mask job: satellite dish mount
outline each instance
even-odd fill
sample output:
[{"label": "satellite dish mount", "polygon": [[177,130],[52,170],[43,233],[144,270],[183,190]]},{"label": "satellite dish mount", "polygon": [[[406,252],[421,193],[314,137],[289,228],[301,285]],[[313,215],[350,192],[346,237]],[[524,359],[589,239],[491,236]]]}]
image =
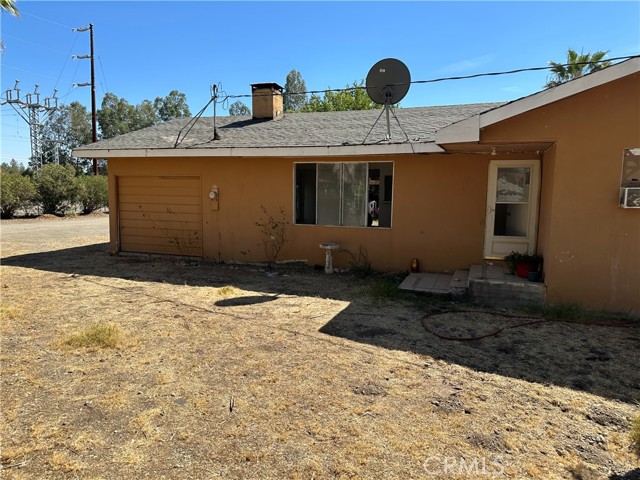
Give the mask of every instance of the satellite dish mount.
[{"label": "satellite dish mount", "polygon": [[391,140],[390,119],[392,114],[400,126],[400,124],[392,109],[392,105],[396,104],[404,98],[408,91],[410,86],[411,80],[410,72],[405,64],[399,60],[392,58],[387,58],[376,63],[370,70],[366,79],[366,87],[367,93],[372,101],[377,104],[383,105],[383,110],[369,133],[370,133],[378,122],[383,113],[386,113],[387,129],[386,140]]}]

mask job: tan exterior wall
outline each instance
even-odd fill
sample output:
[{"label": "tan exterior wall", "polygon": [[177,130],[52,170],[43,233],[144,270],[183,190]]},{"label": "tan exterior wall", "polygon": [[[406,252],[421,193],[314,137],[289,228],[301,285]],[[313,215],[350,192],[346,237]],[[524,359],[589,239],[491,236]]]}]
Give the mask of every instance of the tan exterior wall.
[{"label": "tan exterior wall", "polygon": [[[288,242],[280,258],[303,260],[311,264],[324,264],[324,251],[319,248],[321,242],[336,242],[357,255],[360,245],[365,246],[374,268],[381,270],[404,271],[409,269],[412,258],[418,258],[422,271],[449,271],[482,261],[488,161],[496,157],[480,155],[436,155],[373,157],[369,161],[394,162],[392,228],[336,227],[305,225],[293,225],[294,191],[294,165],[296,161],[309,162],[308,158],[293,159],[265,158],[162,158],[110,159],[108,163],[111,210],[111,250],[118,252],[117,207],[116,189],[119,176],[180,175],[201,177],[203,218],[202,243],[204,257],[217,260],[251,262],[266,260],[256,222],[261,216],[260,206],[264,205],[273,214],[283,207],[291,224],[288,229]],[[219,188],[219,210],[214,210],[208,195],[213,185]],[[338,253],[335,264],[340,267],[347,266],[348,255]],[[331,158],[317,161],[349,162],[354,158]]]},{"label": "tan exterior wall", "polygon": [[[406,272],[413,257],[417,258],[423,271],[449,271],[482,262],[488,167],[490,160],[534,158],[529,154],[492,156],[457,153],[356,158],[125,158],[109,160],[112,252],[118,252],[117,179],[124,175],[193,175],[201,177],[203,218],[202,245],[204,257],[224,261],[256,262],[265,260],[261,236],[254,223],[261,217],[261,204],[273,213],[283,208],[289,221],[288,242],[281,255],[281,260],[303,260],[311,264],[323,264],[324,252],[317,246],[323,242],[335,242],[354,253],[364,245],[375,269]],[[622,156],[625,148],[640,147],[640,75],[636,74],[504,121],[482,130],[481,142],[486,145],[550,142],[554,145],[542,155],[542,176],[538,233],[538,249],[545,257],[545,281],[550,302],[579,302],[592,307],[640,312],[640,210],[622,209],[618,206]],[[392,228],[360,228],[293,225],[294,162],[346,161],[394,162]],[[215,209],[208,195],[213,186],[219,187],[219,208]],[[348,256],[338,253],[335,264],[341,268],[347,265]]]},{"label": "tan exterior wall", "polygon": [[491,126],[481,131],[481,141],[486,144],[552,140],[556,145],[544,154],[539,235],[539,247],[545,258],[545,282],[548,287],[548,302],[579,302],[592,307],[640,312],[640,210],[619,208],[619,192],[623,152],[625,148],[640,147],[640,75],[635,74]]}]

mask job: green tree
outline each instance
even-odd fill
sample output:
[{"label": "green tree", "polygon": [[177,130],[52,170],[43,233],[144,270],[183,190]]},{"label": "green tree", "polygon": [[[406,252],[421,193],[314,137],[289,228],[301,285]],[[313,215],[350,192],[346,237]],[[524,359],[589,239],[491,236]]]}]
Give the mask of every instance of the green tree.
[{"label": "green tree", "polygon": [[4,172],[17,173],[23,175],[25,175],[24,174],[26,170],[23,166],[14,159],[12,159],[9,163],[3,162],[0,166],[1,171]]},{"label": "green tree", "polygon": [[88,167],[91,161],[87,159],[75,159],[72,154],[72,149],[92,142],[91,116],[86,107],[78,102],[72,102],[71,104],[63,106],[54,114],[46,119],[42,131],[42,141],[43,163],[52,163],[58,161],[63,164],[74,163],[79,171]]},{"label": "green tree", "polygon": [[48,163],[42,166],[34,175],[34,181],[37,193],[37,197],[43,209],[43,213],[64,215],[65,213],[73,208],[78,199],[79,190],[79,186],[75,178],[75,169],[70,165],[61,165]]},{"label": "green tree", "polygon": [[610,66],[611,62],[602,60],[610,52],[606,51],[598,51],[594,53],[578,53],[572,49],[568,49],[566,62],[564,64],[551,61],[549,62],[551,74],[547,81],[545,87],[548,88],[554,87],[571,80],[602,69],[606,67]]},{"label": "green tree", "polygon": [[78,199],[82,207],[83,213],[88,214],[94,211],[107,206],[108,204],[108,184],[107,177],[103,175],[82,175],[75,178],[78,183],[79,191]]},{"label": "green tree", "polygon": [[134,120],[132,123],[132,130],[136,130],[154,125],[158,123],[159,117],[158,112],[153,103],[149,100],[144,100],[136,106],[136,115]]},{"label": "green tree", "polygon": [[133,131],[137,120],[137,114],[136,107],[128,103],[124,98],[120,98],[114,94],[108,91],[103,98],[101,106],[97,113],[97,120],[102,134],[102,138],[107,139],[126,133]]},{"label": "green tree", "polygon": [[307,102],[306,89],[306,84],[302,77],[301,73],[294,69],[292,69],[287,76],[285,84],[283,104],[285,112],[294,112],[301,111]]},{"label": "green tree", "polygon": [[251,111],[247,105],[240,101],[235,101],[237,102],[232,103],[229,108],[229,115],[234,116],[251,115]]},{"label": "green tree", "polygon": [[186,117],[190,117],[191,115],[186,100],[186,95],[183,93],[173,89],[166,97],[157,97],[154,101],[154,106],[158,113],[160,120],[164,122],[175,118]]},{"label": "green tree", "polygon": [[4,218],[12,218],[18,210],[22,210],[27,211],[33,204],[36,197],[36,189],[30,177],[23,175],[24,170],[13,159],[11,164],[3,163],[0,167],[0,215]]},{"label": "green tree", "polygon": [[338,91],[327,91],[322,97],[315,94],[312,94],[307,104],[303,107],[302,111],[308,112],[331,111],[344,111],[363,110],[380,109],[382,106],[373,102],[369,97],[364,86],[364,81],[355,82],[351,85],[347,85],[344,90]]}]

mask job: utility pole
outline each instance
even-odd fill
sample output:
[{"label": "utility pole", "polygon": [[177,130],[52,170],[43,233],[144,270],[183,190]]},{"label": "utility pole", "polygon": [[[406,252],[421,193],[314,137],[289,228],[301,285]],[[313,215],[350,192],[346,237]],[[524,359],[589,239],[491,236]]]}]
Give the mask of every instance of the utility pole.
[{"label": "utility pole", "polygon": [[[41,119],[43,121],[54,112],[58,109],[58,100],[56,96],[57,90],[54,89],[53,96],[45,98],[41,103],[38,91],[39,85],[35,85],[34,92],[26,94],[24,102],[20,97],[19,80],[16,80],[14,88],[5,92],[5,97],[0,104],[9,104],[30,127],[31,159],[34,165],[42,165]],[[44,112],[44,117],[39,116]]]},{"label": "utility pole", "polygon": [[[91,59],[91,79],[90,83],[85,83],[73,84],[76,86],[91,86],[92,119],[92,141],[97,143],[97,124],[96,101],[95,69],[94,54],[94,40],[93,25],[91,22],[88,27],[78,28],[73,29],[74,31],[81,32],[89,30],[90,34],[90,55],[84,55],[80,56],[74,55],[73,58],[78,59]],[[93,158],[93,171],[94,175],[98,175],[98,166],[97,159]]]}]

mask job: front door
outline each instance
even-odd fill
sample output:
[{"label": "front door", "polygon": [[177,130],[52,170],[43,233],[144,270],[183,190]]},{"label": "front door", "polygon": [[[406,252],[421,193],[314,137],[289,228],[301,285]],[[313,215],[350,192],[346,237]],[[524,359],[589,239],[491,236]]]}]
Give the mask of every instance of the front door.
[{"label": "front door", "polygon": [[523,252],[536,250],[536,241],[538,218],[538,211],[540,176],[540,160],[519,161],[495,160],[490,162],[489,168],[484,255],[488,259],[501,259],[513,251]]}]

